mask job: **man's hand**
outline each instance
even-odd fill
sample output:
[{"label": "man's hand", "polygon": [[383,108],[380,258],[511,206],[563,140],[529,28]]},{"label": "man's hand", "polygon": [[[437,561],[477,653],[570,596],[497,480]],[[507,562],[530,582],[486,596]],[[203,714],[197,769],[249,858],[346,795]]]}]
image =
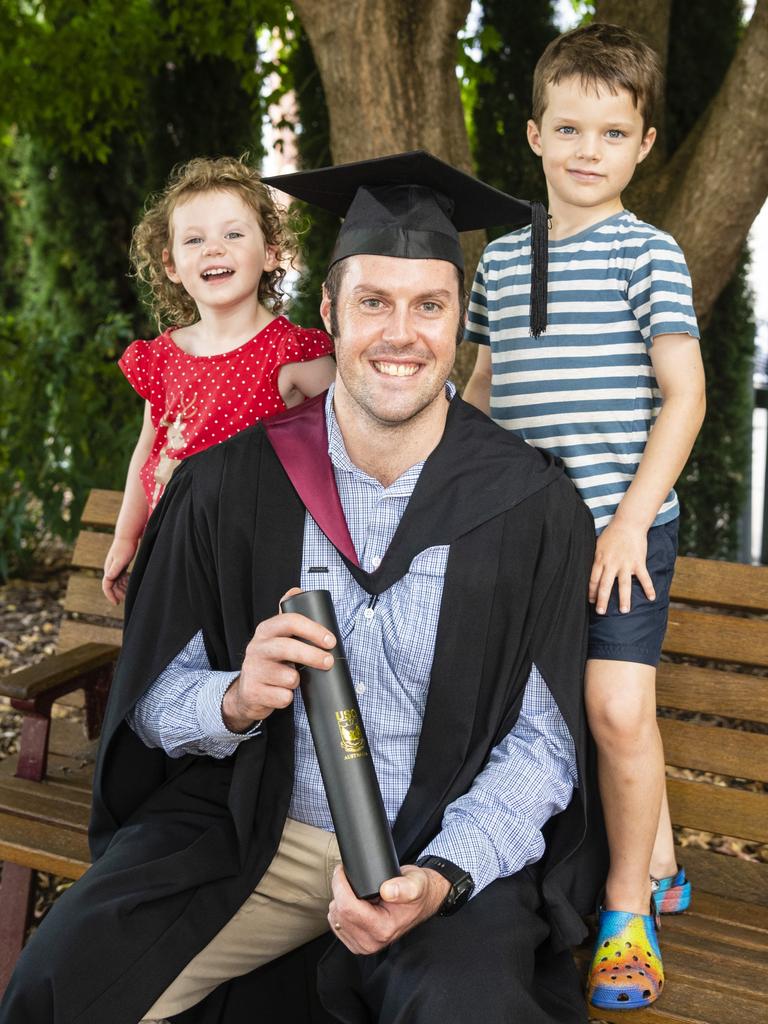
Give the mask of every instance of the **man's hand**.
[{"label": "man's hand", "polygon": [[117,605],[124,599],[127,589],[129,576],[126,570],[134,555],[139,543],[138,538],[119,537],[115,536],[105,560],[102,584],[102,591],[111,604]]},{"label": "man's hand", "polygon": [[632,575],[637,578],[648,600],[654,600],[656,595],[646,564],[647,552],[647,532],[641,529],[626,526],[615,518],[597,539],[595,556],[589,583],[589,601],[596,604],[597,614],[605,614],[614,582],[618,578],[619,598],[619,608],[622,613],[629,612],[631,607],[631,587]]},{"label": "man's hand", "polygon": [[[290,706],[300,679],[296,664],[327,670],[332,666],[334,658],[327,650],[336,646],[336,638],[323,626],[298,613],[278,614],[260,623],[247,647],[240,674],[226,691],[222,704],[222,715],[224,723],[231,732],[245,732],[257,721],[262,720],[276,710]],[[295,587],[282,598],[302,592]]]},{"label": "man's hand", "polygon": [[339,866],[335,871],[332,884],[334,897],[329,907],[328,920],[335,935],[355,954],[372,954],[386,947],[426,919],[432,917],[443,903],[450,889],[449,881],[433,869],[407,865],[402,867],[403,876],[385,881],[380,888],[380,901],[372,902],[357,899],[346,878],[343,867]]}]

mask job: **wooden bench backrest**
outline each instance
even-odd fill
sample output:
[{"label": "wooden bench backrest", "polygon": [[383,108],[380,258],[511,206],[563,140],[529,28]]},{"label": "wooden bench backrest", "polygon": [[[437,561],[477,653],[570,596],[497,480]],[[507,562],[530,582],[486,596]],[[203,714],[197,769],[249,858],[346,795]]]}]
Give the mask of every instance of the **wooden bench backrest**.
[{"label": "wooden bench backrest", "polygon": [[83,513],[80,532],[73,551],[72,566],[64,604],[64,615],[60,629],[57,649],[60,654],[90,641],[120,645],[122,640],[123,603],[116,608],[108,603],[101,590],[101,578],[104,561],[111,543],[115,524],[122,499],[122,492],[93,489],[90,494]]},{"label": "wooden bench backrest", "polygon": [[[667,787],[674,824],[726,837],[720,845],[727,847],[727,837],[760,844],[768,844],[768,795],[761,784],[768,782],[768,735],[735,727],[742,721],[768,724],[768,569],[692,558],[679,558],[672,590],[673,604],[663,650],[672,658],[659,666],[657,686],[658,706],[692,713],[692,721],[660,717],[667,764],[675,768],[710,773],[704,778],[669,778]],[[679,857],[695,877],[699,889],[768,906],[768,865],[689,847]],[[724,718],[722,725],[700,720],[703,715]],[[747,669],[758,669],[757,674],[746,674]]]}]

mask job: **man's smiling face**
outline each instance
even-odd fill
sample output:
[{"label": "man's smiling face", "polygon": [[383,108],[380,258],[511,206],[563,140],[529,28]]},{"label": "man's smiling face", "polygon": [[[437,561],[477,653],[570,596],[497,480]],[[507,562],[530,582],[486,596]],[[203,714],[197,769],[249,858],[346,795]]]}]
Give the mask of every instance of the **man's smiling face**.
[{"label": "man's smiling face", "polygon": [[[368,418],[383,426],[397,426],[407,423],[442,397],[444,386],[455,360],[457,334],[461,313],[458,274],[453,264],[443,260],[425,260],[373,255],[358,255],[346,258],[336,303],[336,317],[337,399],[346,403],[349,398]],[[325,290],[321,310],[326,325],[330,325],[331,301]]]}]

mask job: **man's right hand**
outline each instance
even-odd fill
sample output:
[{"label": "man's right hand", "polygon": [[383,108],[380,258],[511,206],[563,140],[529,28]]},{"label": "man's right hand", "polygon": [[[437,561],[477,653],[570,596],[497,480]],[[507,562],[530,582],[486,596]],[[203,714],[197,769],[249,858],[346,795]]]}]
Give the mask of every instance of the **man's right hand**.
[{"label": "man's right hand", "polygon": [[[274,711],[290,705],[300,679],[296,664],[326,670],[333,665],[333,656],[327,652],[336,645],[336,638],[323,626],[296,612],[277,615],[260,623],[247,647],[240,674],[226,691],[222,704],[222,719],[231,732],[246,732],[256,721],[263,720]],[[301,591],[293,588],[283,599]]]}]

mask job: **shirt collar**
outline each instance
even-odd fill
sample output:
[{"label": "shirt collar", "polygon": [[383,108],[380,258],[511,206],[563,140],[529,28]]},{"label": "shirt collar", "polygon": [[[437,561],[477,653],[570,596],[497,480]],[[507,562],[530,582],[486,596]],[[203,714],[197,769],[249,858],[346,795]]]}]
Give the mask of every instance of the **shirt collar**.
[{"label": "shirt collar", "polygon": [[[340,474],[350,474],[374,485],[389,495],[404,495],[408,496],[412,493],[424,465],[424,460],[409,468],[386,489],[375,478],[371,477],[354,464],[348,455],[333,407],[335,384],[332,382],[328,390],[325,406],[326,423],[328,440],[328,454],[335,471],[338,483],[340,483]],[[450,381],[446,381],[445,388],[446,396],[450,402],[456,394],[456,386]]]}]

